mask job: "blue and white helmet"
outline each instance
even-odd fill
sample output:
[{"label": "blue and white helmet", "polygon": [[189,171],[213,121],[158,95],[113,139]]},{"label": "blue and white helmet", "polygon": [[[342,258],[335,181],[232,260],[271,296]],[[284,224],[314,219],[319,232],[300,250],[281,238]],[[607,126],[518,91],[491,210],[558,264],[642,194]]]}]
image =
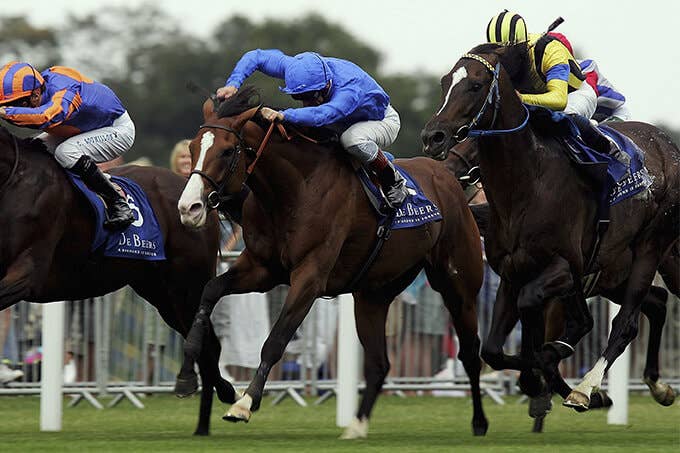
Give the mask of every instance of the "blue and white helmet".
[{"label": "blue and white helmet", "polygon": [[292,95],[321,90],[332,80],[332,75],[330,69],[324,60],[319,54],[312,52],[305,52],[292,57],[295,59],[285,68],[285,87],[279,87],[281,92]]}]

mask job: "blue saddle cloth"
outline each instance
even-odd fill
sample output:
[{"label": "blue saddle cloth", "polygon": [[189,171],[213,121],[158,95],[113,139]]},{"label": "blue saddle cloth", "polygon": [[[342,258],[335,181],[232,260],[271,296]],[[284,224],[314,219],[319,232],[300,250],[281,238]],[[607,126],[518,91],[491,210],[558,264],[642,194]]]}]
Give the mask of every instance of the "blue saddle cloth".
[{"label": "blue saddle cloth", "polygon": [[602,163],[607,163],[608,183],[606,189],[608,193],[607,199],[610,205],[614,205],[651,187],[652,181],[644,164],[644,153],[634,142],[624,135],[610,127],[603,125],[598,126],[599,130],[613,141],[620,150],[628,156],[629,165],[618,160],[613,156],[601,153],[589,147],[581,140],[578,128],[569,115],[559,112],[551,111],[542,107],[527,105],[527,107],[532,114],[540,113],[542,117],[549,116],[552,121],[563,126],[562,130],[566,134],[565,139],[574,150],[578,152],[578,158],[585,162]]},{"label": "blue saddle cloth", "polygon": [[87,198],[95,215],[95,234],[91,250],[106,257],[134,259],[138,260],[155,261],[166,260],[162,233],[155,215],[144,192],[139,185],[127,178],[116,176],[111,176],[111,181],[120,187],[125,194],[127,201],[135,216],[135,220],[127,229],[118,231],[110,231],[103,228],[103,223],[106,218],[104,203],[101,198],[91,191],[77,175],[67,171],[67,175],[77,189]]},{"label": "blue saddle cloth", "polygon": [[[402,205],[397,211],[389,229],[404,229],[417,227],[427,223],[441,220],[442,217],[438,207],[426,197],[417,183],[403,168],[395,165],[395,168],[403,175],[406,180],[406,185],[409,193]],[[371,203],[374,207],[381,223],[387,219],[384,199],[379,189],[368,176],[362,166],[357,169],[357,175],[366,189],[368,189],[374,198]],[[394,161],[394,157],[389,153],[385,152],[385,154],[390,161]],[[373,201],[380,200],[377,204]]]}]

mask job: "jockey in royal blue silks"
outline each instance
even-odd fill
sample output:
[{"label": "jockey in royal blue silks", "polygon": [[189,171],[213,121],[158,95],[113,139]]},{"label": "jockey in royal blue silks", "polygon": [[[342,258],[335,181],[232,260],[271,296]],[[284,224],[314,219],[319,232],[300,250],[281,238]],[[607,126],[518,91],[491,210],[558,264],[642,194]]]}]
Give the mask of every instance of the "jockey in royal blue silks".
[{"label": "jockey in royal blue silks", "polygon": [[324,57],[312,52],[305,52],[292,57],[278,50],[257,50],[246,52],[239,61],[224,86],[218,89],[216,94],[221,100],[235,93],[247,77],[257,70],[267,75],[285,80],[285,87],[280,87],[281,91],[303,102],[303,108],[290,108],[278,112],[267,108],[262,108],[262,115],[269,120],[277,119],[296,125],[312,127],[330,126],[341,131],[340,141],[345,150],[376,174],[389,205],[395,209],[402,204],[407,194],[404,178],[387,159],[381,150],[395,141],[400,127],[399,115],[389,102],[389,97],[377,82],[368,74],[352,62],[336,58]]},{"label": "jockey in royal blue silks", "polygon": [[135,220],[131,209],[108,179],[94,163],[112,160],[130,149],[135,139],[135,126],[121,102],[112,90],[104,85],[86,77],[74,69],[61,66],[54,66],[40,73],[27,63],[11,62],[0,68],[0,117],[18,126],[42,130],[40,137],[61,166],[78,175],[87,186],[103,198],[107,206],[104,226],[108,229],[117,230],[128,226]]}]

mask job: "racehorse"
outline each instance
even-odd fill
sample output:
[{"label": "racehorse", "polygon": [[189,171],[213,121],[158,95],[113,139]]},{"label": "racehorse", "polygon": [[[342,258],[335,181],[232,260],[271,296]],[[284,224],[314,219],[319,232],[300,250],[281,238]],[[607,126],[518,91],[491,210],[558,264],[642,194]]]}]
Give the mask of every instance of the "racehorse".
[{"label": "racehorse", "polygon": [[344,434],[345,438],[366,437],[371,412],[389,369],[385,336],[385,323],[389,304],[424,267],[432,287],[442,294],[445,305],[451,315],[460,340],[460,356],[470,380],[473,402],[472,428],[475,435],[484,435],[489,426],[482,408],[479,383],[480,365],[476,307],[476,295],[481,284],[482,268],[479,234],[461,191],[448,171],[429,159],[419,158],[397,161],[417,180],[427,197],[437,205],[444,218],[439,222],[431,222],[416,228],[394,230],[363,277],[356,279],[375,244],[378,221],[345,153],[335,147],[308,141],[297,135],[272,134],[273,125],[266,122],[257,114],[261,106],[250,98],[257,93],[252,87],[245,87],[217,107],[208,99],[203,106],[204,122],[190,145],[194,171],[180,200],[179,211],[185,225],[201,227],[210,208],[234,194],[239,194],[244,183],[252,190],[244,204],[242,223],[246,247],[229,271],[206,284],[198,312],[185,346],[189,354],[195,356],[199,353],[208,318],[215,304],[222,295],[268,290],[278,284],[291,285],[285,304],[262,349],[260,366],[245,393],[227,412],[224,418],[231,421],[247,421],[260,406],[266,379],[273,365],[281,359],[284,349],[317,298],[350,292],[354,294],[356,327],[365,352],[364,371],[366,386],[356,417]]},{"label": "racehorse", "polygon": [[[673,404],[673,392],[671,386],[659,381],[659,353],[662,333],[666,318],[668,291],[661,286],[652,286],[649,293],[642,303],[641,310],[648,320],[650,328],[647,346],[646,364],[643,372],[644,381],[648,386],[653,397],[662,405]],[[488,204],[478,200],[486,200],[483,187],[479,179],[478,140],[470,139],[453,147],[444,161],[445,165],[456,177],[466,193],[482,236],[487,236],[489,209]],[[659,270],[677,297],[680,275],[680,240],[670,254],[661,264]],[[546,328],[545,341],[556,341],[562,333],[564,318],[562,303],[552,303],[546,310],[545,315]],[[541,430],[543,421],[537,421],[533,430]],[[532,416],[541,419],[541,413],[532,412]],[[548,408],[543,404],[537,402],[538,407]],[[617,123],[606,123],[612,127],[616,127]]]},{"label": "racehorse", "polygon": [[[104,258],[91,254],[90,249],[94,233],[94,216],[87,200],[73,186],[64,171],[48,153],[40,140],[19,139],[0,127],[0,200],[0,311],[22,300],[41,303],[98,297],[129,284],[140,296],[156,307],[166,323],[185,337],[188,333],[205,283],[215,275],[219,231],[216,216],[210,217],[205,228],[199,231],[186,228],[178,221],[176,205],[186,180],[165,169],[125,166],[112,170],[112,174],[128,177],[136,182],[144,189],[154,210],[164,238],[167,260],[154,262],[116,258]],[[214,388],[223,402],[235,402],[235,393],[232,385],[221,378],[218,370],[219,343],[213,331],[209,330],[203,354],[198,360],[203,387],[196,435],[207,435]],[[196,390],[197,382],[193,359],[185,360],[178,377],[177,396],[186,396]]]},{"label": "racehorse", "polygon": [[[592,319],[586,305],[581,281],[587,270],[589,253],[596,249],[597,192],[588,176],[574,171],[561,142],[548,131],[529,120],[528,111],[516,94],[513,82],[519,83],[527,77],[522,45],[504,46],[486,44],[475,48],[458,61],[450,72],[442,78],[443,105],[422,131],[425,154],[443,160],[454,142],[470,136],[478,136],[479,163],[490,210],[490,233],[486,241],[488,261],[502,279],[498,292],[491,329],[481,354],[492,367],[530,370],[537,362],[551,386],[565,399],[563,404],[583,411],[589,407],[591,392],[600,386],[604,373],[636,335],[639,315],[643,301],[648,300],[653,276],[678,238],[680,176],[678,172],[679,150],[663,132],[648,124],[633,122],[616,125],[616,129],[629,137],[645,152],[645,163],[654,180],[649,196],[629,198],[612,207],[610,225],[594,262],[601,275],[591,294],[600,294],[622,306],[614,321],[607,347],[595,365],[573,391],[561,378],[556,366],[559,360],[573,353],[573,347],[592,327]],[[566,328],[559,340],[541,347],[544,335],[543,308],[545,302],[555,298],[564,301]],[[519,316],[523,326],[521,356],[503,355],[503,342]],[[662,386],[663,402],[672,402],[672,389],[657,382],[659,376],[649,375],[652,384]],[[533,394],[540,386],[535,381],[523,383]],[[670,290],[676,294],[677,288],[667,279]]]}]

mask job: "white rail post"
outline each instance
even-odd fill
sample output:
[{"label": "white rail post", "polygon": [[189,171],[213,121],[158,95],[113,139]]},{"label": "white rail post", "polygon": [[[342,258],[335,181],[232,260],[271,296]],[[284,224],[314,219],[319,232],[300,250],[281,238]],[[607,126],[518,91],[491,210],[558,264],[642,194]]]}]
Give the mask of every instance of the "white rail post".
[{"label": "white rail post", "polygon": [[345,427],[350,424],[356,413],[357,405],[360,345],[356,330],[354,311],[354,301],[352,295],[348,294],[339,295],[338,302],[338,342],[337,365],[337,390],[336,423],[338,427]]},{"label": "white rail post", "polygon": [[64,355],[64,324],[65,302],[51,302],[43,305],[43,321],[42,348],[43,352],[41,370],[40,431],[61,431],[62,425],[62,399]]},{"label": "white rail post", "polygon": [[[623,425],[628,424],[628,409],[629,391],[628,387],[630,364],[630,344],[625,350],[617,359],[608,371],[608,393],[614,403],[612,407],[608,410],[607,417],[608,424]],[[619,307],[613,303],[609,301],[609,324],[611,333],[611,324],[613,319],[619,311]]]}]

